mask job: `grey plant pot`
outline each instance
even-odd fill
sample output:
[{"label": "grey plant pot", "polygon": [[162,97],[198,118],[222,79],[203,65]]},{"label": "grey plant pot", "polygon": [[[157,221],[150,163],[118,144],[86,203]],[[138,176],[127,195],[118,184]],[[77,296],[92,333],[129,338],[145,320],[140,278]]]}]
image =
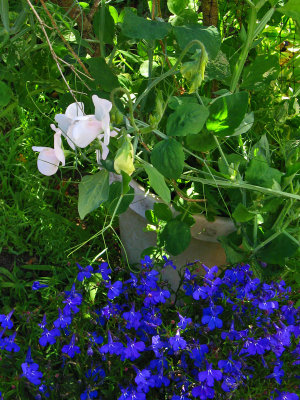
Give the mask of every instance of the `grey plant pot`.
[{"label": "grey plant pot", "polygon": [[[192,239],[190,245],[184,252],[177,256],[171,258],[178,269],[183,267],[188,263],[198,260],[202,263],[209,267],[217,265],[221,266],[225,264],[226,258],[224,250],[217,240],[218,236],[227,235],[235,230],[235,226],[229,218],[217,217],[214,222],[207,221],[205,217],[201,215],[194,215],[195,223],[191,229]],[[145,232],[144,229],[147,225],[147,221],[145,217],[145,211],[153,208],[155,202],[162,202],[159,198],[151,193],[147,193],[144,188],[132,179],[130,185],[134,188],[135,196],[127,211],[119,216],[120,236],[128,257],[129,263],[139,263],[141,259],[141,252],[145,249],[156,244],[156,234],[153,232]],[[169,281],[174,289],[178,287],[179,279],[178,274],[174,272],[173,268],[169,266],[164,269],[163,277]],[[120,175],[114,175],[111,180],[120,180]]]}]

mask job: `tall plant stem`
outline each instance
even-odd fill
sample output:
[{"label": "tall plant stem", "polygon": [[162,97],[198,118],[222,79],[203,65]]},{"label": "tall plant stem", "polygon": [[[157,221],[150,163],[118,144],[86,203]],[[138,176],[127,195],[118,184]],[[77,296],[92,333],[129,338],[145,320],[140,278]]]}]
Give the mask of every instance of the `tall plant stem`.
[{"label": "tall plant stem", "polygon": [[240,57],[233,75],[230,87],[230,91],[233,93],[236,91],[239,80],[246,61],[247,57],[252,45],[256,25],[257,11],[255,7],[251,5],[248,27],[247,38],[242,50]]},{"label": "tall plant stem", "polygon": [[134,105],[133,110],[134,111],[140,103],[144,97],[148,95],[152,88],[154,87],[160,82],[169,76],[173,75],[179,72],[177,69],[178,66],[184,57],[191,47],[195,44],[199,45],[202,51],[204,52],[205,48],[203,44],[198,40],[194,40],[187,44],[187,45],[182,52],[177,61],[171,69],[155,79],[151,83],[141,95],[139,96]]},{"label": "tall plant stem", "polygon": [[103,39],[105,26],[105,0],[102,0],[101,3],[101,7],[100,22],[101,20],[99,34],[100,49],[100,53],[102,58],[105,58],[105,47]]}]

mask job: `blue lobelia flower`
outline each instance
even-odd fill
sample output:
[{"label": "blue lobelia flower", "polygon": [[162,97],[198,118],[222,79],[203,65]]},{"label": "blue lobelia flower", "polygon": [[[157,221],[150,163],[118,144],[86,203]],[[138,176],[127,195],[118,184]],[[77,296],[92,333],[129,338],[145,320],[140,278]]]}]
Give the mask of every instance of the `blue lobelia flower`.
[{"label": "blue lobelia flower", "polygon": [[127,327],[128,329],[135,328],[133,329],[138,329],[138,328],[141,324],[140,319],[141,321],[142,315],[138,310],[136,313],[135,309],[134,304],[129,312],[125,312],[123,313],[123,317],[127,322],[126,328]]},{"label": "blue lobelia flower", "polygon": [[281,377],[285,376],[284,375],[284,370],[280,368],[282,367],[278,365],[274,367],[273,373],[265,377],[268,378],[273,378],[278,382],[276,383],[281,384],[282,382]]},{"label": "blue lobelia flower", "polygon": [[218,319],[218,314],[222,313],[223,311],[223,307],[221,306],[217,306],[211,305],[210,307],[206,308],[203,309],[203,316],[201,320],[202,324],[208,324],[208,327],[212,330],[216,328],[220,328],[223,326],[223,322],[219,317]]},{"label": "blue lobelia flower", "polygon": [[76,353],[80,353],[81,352],[79,347],[75,345],[75,334],[73,334],[69,345],[64,345],[62,348],[62,353],[68,354],[67,355],[71,358],[73,358],[74,357]]},{"label": "blue lobelia flower", "polygon": [[220,381],[222,378],[222,373],[220,370],[216,370],[212,369],[212,363],[210,363],[206,371],[203,371],[199,372],[198,376],[198,380],[201,382],[202,382],[206,381],[208,386],[211,387],[215,386],[214,385],[214,380]]},{"label": "blue lobelia flower", "polygon": [[155,381],[152,376],[151,371],[147,370],[148,369],[139,370],[138,368],[134,367],[135,370],[137,374],[135,378],[135,383],[136,381],[138,391],[142,391],[142,392],[146,393],[149,391],[150,387],[155,387]]},{"label": "blue lobelia flower", "polygon": [[14,308],[8,315],[2,314],[0,316],[0,320],[2,328],[6,328],[11,329],[13,326],[13,322],[10,320],[12,315],[14,311]]},{"label": "blue lobelia flower", "polygon": [[179,312],[178,315],[180,319],[180,322],[177,324],[178,328],[182,329],[183,331],[187,326],[187,325],[192,323],[192,319],[191,318],[182,316]]},{"label": "blue lobelia flower", "polygon": [[278,395],[279,396],[274,399],[276,400],[299,400],[299,396],[297,394],[288,392],[279,392],[276,388],[276,391]]},{"label": "blue lobelia flower", "polygon": [[164,268],[168,266],[171,266],[175,271],[177,267],[176,267],[171,259],[169,259],[165,256],[163,256],[163,258],[165,262],[165,264],[163,266]]},{"label": "blue lobelia flower", "polygon": [[126,359],[133,361],[138,358],[139,358],[141,354],[139,353],[144,351],[146,347],[144,342],[142,341],[138,341],[137,343],[135,338],[132,342],[132,340],[128,338],[127,341],[127,347],[125,347],[123,353],[121,357],[122,362],[123,361]]},{"label": "blue lobelia flower", "polygon": [[122,394],[117,400],[146,400],[146,394],[143,392],[136,390],[132,385],[126,388],[121,388]]},{"label": "blue lobelia flower", "polygon": [[199,397],[201,400],[212,399],[214,398],[214,390],[213,388],[208,386],[204,383],[203,383],[199,386],[197,386],[192,389],[192,395],[195,397]]},{"label": "blue lobelia flower", "polygon": [[58,319],[55,320],[54,323],[53,323],[56,328],[65,328],[71,324],[72,320],[71,315],[67,315],[62,312],[60,308],[59,309],[59,315]]},{"label": "blue lobelia flower", "polygon": [[39,340],[40,345],[42,346],[46,346],[48,342],[51,345],[55,343],[56,341],[56,337],[60,336],[61,334],[59,330],[60,329],[55,328],[49,331],[49,330],[45,328]]},{"label": "blue lobelia flower", "polygon": [[14,332],[13,334],[3,340],[3,344],[5,349],[10,352],[18,352],[20,351],[20,347],[15,343],[14,342],[16,335],[17,332]]},{"label": "blue lobelia flower", "polygon": [[122,287],[122,283],[121,281],[117,281],[112,284],[111,283],[107,283],[106,286],[109,290],[107,295],[110,300],[112,300],[120,295],[123,291]]},{"label": "blue lobelia flower", "polygon": [[205,344],[201,345],[200,346],[193,349],[192,350],[190,354],[190,357],[193,361],[194,359],[194,365],[197,367],[201,367],[202,365],[202,363],[205,358],[205,354],[209,352],[208,346]]},{"label": "blue lobelia flower", "polygon": [[109,275],[111,274],[112,270],[109,268],[108,263],[104,262],[99,266],[98,265],[98,270],[95,271],[95,273],[101,273],[103,280],[108,280],[110,279]]},{"label": "blue lobelia flower", "polygon": [[78,313],[79,312],[79,308],[77,306],[81,305],[82,301],[82,297],[81,294],[75,291],[75,284],[73,284],[71,290],[72,291],[65,291],[66,296],[66,300],[63,301],[66,305],[63,310],[63,313],[67,315],[70,315],[72,310],[74,313]]},{"label": "blue lobelia flower", "polygon": [[95,398],[95,399],[98,398],[98,391],[96,390],[90,390],[86,389],[80,396],[80,400],[89,400]]},{"label": "blue lobelia flower", "polygon": [[76,263],[79,270],[80,271],[77,276],[77,280],[79,281],[83,281],[85,277],[86,278],[89,279],[91,277],[91,273],[93,273],[93,267],[89,265],[88,266],[84,268],[82,267],[77,263]]},{"label": "blue lobelia flower", "polygon": [[159,357],[161,355],[159,351],[160,350],[165,347],[165,346],[164,342],[162,342],[159,335],[154,335],[156,336],[152,336],[152,343],[151,347],[154,352],[156,357]]},{"label": "blue lobelia flower", "polygon": [[175,336],[169,338],[169,343],[172,348],[175,351],[179,351],[177,350],[182,349],[186,348],[186,342],[180,335],[180,330],[178,329]]},{"label": "blue lobelia flower", "polygon": [[25,360],[25,363],[22,363],[21,365],[23,373],[20,375],[26,377],[29,381],[35,385],[40,385],[41,383],[41,379],[43,375],[42,372],[38,371],[39,366],[38,364],[33,362],[33,360],[31,356],[31,349],[29,346]]},{"label": "blue lobelia flower", "polygon": [[46,287],[49,287],[49,285],[42,284],[38,281],[34,281],[32,286],[32,290],[39,290]]},{"label": "blue lobelia flower", "polygon": [[111,335],[110,331],[108,331],[108,343],[101,346],[100,351],[102,353],[106,353],[120,355],[123,353],[124,345],[120,342],[114,342]]}]

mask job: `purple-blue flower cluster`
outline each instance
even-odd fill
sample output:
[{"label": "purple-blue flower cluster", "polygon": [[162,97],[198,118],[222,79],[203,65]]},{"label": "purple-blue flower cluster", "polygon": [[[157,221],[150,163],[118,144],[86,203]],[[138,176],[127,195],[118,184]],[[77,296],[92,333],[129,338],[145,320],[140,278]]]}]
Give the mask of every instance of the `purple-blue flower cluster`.
[{"label": "purple-blue flower cluster", "polygon": [[[182,288],[173,294],[166,282],[162,281],[150,258],[146,257],[141,263],[142,267],[139,273],[126,275],[126,271],[112,272],[107,263],[102,263],[94,272],[92,267],[81,268],[77,278],[83,288],[79,291],[73,283],[72,289],[63,293],[63,301],[56,308],[56,317],[51,314],[51,323],[47,323],[46,314],[38,325],[40,330],[39,344],[47,357],[47,364],[52,361],[46,346],[55,346],[56,364],[74,375],[73,380],[80,388],[80,399],[106,399],[107,394],[119,400],[130,399],[134,400],[161,399],[181,400],[196,399],[242,399],[255,398],[259,384],[263,391],[260,398],[294,400],[299,399],[297,390],[299,375],[296,370],[300,363],[300,309],[294,307],[292,290],[282,282],[266,284],[254,277],[249,265],[242,265],[226,270],[224,274],[219,276],[217,267],[209,268],[204,266],[205,274],[202,278],[195,275],[187,267],[181,276]],[[30,352],[22,366],[23,374],[33,385],[39,386],[38,398],[45,398],[59,387],[45,370],[32,360]],[[3,340],[4,331],[12,328],[12,313],[0,316],[3,329],[0,338],[0,348],[13,352],[15,333]],[[84,290],[97,290],[97,295],[91,304],[90,296],[83,296]],[[78,368],[84,372],[78,381]]]}]

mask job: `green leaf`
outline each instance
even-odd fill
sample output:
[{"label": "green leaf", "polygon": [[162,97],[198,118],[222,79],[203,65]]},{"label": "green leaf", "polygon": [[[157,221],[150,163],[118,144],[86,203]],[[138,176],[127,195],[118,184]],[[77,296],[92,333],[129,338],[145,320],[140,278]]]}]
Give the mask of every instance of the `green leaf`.
[{"label": "green leaf", "polygon": [[159,171],[151,165],[145,163],[144,166],[146,172],[149,178],[150,184],[151,186],[157,194],[164,202],[169,203],[170,203],[171,199],[171,196],[169,188],[168,188],[164,179],[163,175],[161,175]]},{"label": "green leaf", "polygon": [[142,39],[149,40],[162,39],[168,34],[171,29],[171,25],[164,22],[148,20],[144,18],[138,16],[133,13],[129,8],[125,8],[125,12],[124,19],[122,26],[122,33],[126,36],[133,39]]},{"label": "green leaf", "polygon": [[105,7],[104,23],[104,25],[102,28],[101,21],[101,15],[102,11],[101,8],[103,7],[99,7],[93,18],[93,27],[95,35],[99,40],[101,36],[101,31],[103,31],[102,34],[102,38],[105,44],[114,44],[113,40],[115,32],[115,23],[113,18],[108,8],[109,7]]},{"label": "green leaf", "polygon": [[254,122],[254,114],[252,111],[251,113],[247,113],[241,123],[234,131],[234,132],[232,136],[242,135],[241,134],[245,133],[251,129]]},{"label": "green leaf", "polygon": [[161,239],[165,244],[166,250],[173,255],[176,256],[183,252],[189,245],[191,240],[191,235],[189,226],[185,223],[174,219],[175,220],[168,221],[161,233]]},{"label": "green leaf", "polygon": [[170,12],[176,15],[178,15],[188,6],[189,0],[167,0],[167,5]]},{"label": "green leaf", "polygon": [[[0,0],[0,14],[3,25],[7,32],[11,31],[10,30],[9,17],[9,1],[7,0]],[[1,94],[1,89],[0,92]]]},{"label": "green leaf", "polygon": [[294,19],[300,24],[300,5],[299,0],[290,0],[282,7],[277,8],[276,10]]},{"label": "green leaf", "polygon": [[[112,215],[114,212],[120,197],[122,194],[122,183],[116,181],[111,184],[109,188],[109,195],[108,200],[103,204],[107,207],[109,215]],[[120,215],[126,211],[133,200],[134,198],[134,188],[130,187],[128,192],[124,195],[120,203],[116,212],[116,215]]]},{"label": "green leaf", "polygon": [[199,133],[203,127],[208,117],[209,113],[208,109],[204,106],[194,103],[189,104],[185,103],[180,106],[176,108],[175,112],[170,115],[167,122],[167,126],[166,130],[168,136],[184,136]]},{"label": "green leaf", "polygon": [[115,88],[119,86],[118,80],[116,76],[111,69],[106,63],[104,59],[100,57],[95,57],[86,60],[87,64],[89,65],[89,69],[92,76],[97,84],[101,86],[104,91],[111,92]]},{"label": "green leaf", "polygon": [[195,220],[192,216],[191,214],[187,213],[181,213],[175,217],[175,219],[181,221],[185,223],[190,227],[194,225],[196,221]]},{"label": "green leaf", "polygon": [[254,218],[255,216],[255,214],[254,213],[250,213],[246,207],[241,203],[239,203],[232,214],[232,215],[236,222],[246,222]]},{"label": "green leaf", "polygon": [[154,206],[154,210],[155,216],[159,219],[164,221],[168,221],[172,219],[172,212],[168,205],[161,203],[155,203]]},{"label": "green leaf", "polygon": [[153,149],[151,153],[151,161],[154,167],[162,174],[167,178],[172,179],[177,179],[182,174],[184,165],[184,152],[181,144],[171,137],[170,139],[163,140],[156,144]]},{"label": "green leaf", "polygon": [[250,63],[249,66],[245,67],[243,73],[243,78],[241,88],[244,88],[248,90],[256,90],[256,91],[264,89],[265,85],[270,83],[270,81],[276,79],[280,71],[279,59],[278,56],[273,54],[274,55],[260,55],[255,58],[254,62]]},{"label": "green leaf", "polygon": [[191,104],[189,103],[199,104],[198,100],[193,96],[194,97],[189,96],[187,97],[183,96],[179,97],[175,96],[172,96],[169,101],[167,106],[173,110],[175,110],[180,106],[184,104]]},{"label": "green leaf", "polygon": [[193,150],[204,152],[210,151],[216,147],[216,143],[212,134],[208,132],[204,129],[203,131],[199,133],[194,135],[190,135],[186,136],[186,143],[189,148]]},{"label": "green leaf", "polygon": [[158,225],[158,219],[153,210],[146,210],[145,212],[145,216],[148,221],[149,223],[150,221],[150,224],[154,225]]},{"label": "green leaf", "polygon": [[0,107],[5,107],[10,101],[12,96],[12,92],[10,88],[5,83],[0,81]]},{"label": "green leaf", "polygon": [[[173,27],[174,34],[181,49],[184,49],[191,41],[196,39],[203,43],[205,47],[208,54],[209,59],[214,59],[217,55],[220,49],[221,43],[221,38],[217,28],[212,26],[208,27],[204,27],[197,24],[193,25],[189,25]],[[189,52],[194,54],[199,46],[196,44],[190,48]]]},{"label": "green leaf", "polygon": [[174,15],[169,18],[169,22],[170,22],[172,26],[177,26],[192,25],[197,24],[199,16],[198,13],[193,10],[189,8],[183,10],[180,14],[181,15]]},{"label": "green leaf", "polygon": [[[284,264],[285,258],[290,257],[297,251],[299,247],[299,243],[287,233],[283,232],[267,245],[257,252],[257,256],[264,262],[272,264]],[[270,230],[267,234],[271,234]]]},{"label": "green leaf", "polygon": [[221,51],[220,50],[214,60],[208,62],[206,66],[205,75],[205,80],[211,81],[212,80],[217,80],[222,82],[227,80],[231,75],[230,66],[229,62],[225,54]]},{"label": "green leaf", "polygon": [[234,134],[235,129],[239,127],[245,116],[248,106],[248,92],[239,92],[229,95],[223,96],[218,98],[213,102],[209,108],[210,113],[208,118],[206,124],[207,129],[211,131],[216,135],[221,137],[225,137]]},{"label": "green leaf", "polygon": [[236,264],[241,262],[245,260],[246,254],[245,252],[232,242],[231,242],[229,238],[225,236],[219,236],[218,239],[225,251],[226,257],[226,261],[231,264]]},{"label": "green leaf", "polygon": [[255,185],[264,187],[268,188],[272,188],[274,184],[274,181],[280,184],[283,173],[278,170],[273,168],[268,165],[267,161],[264,156],[260,155],[252,159],[246,171],[245,176],[246,181]]},{"label": "green leaf", "polygon": [[84,176],[79,184],[79,191],[78,208],[79,214],[81,219],[84,219],[86,215],[94,210],[99,207],[99,205],[107,200],[109,196],[109,172],[106,170],[101,170],[101,171],[93,175]]}]

